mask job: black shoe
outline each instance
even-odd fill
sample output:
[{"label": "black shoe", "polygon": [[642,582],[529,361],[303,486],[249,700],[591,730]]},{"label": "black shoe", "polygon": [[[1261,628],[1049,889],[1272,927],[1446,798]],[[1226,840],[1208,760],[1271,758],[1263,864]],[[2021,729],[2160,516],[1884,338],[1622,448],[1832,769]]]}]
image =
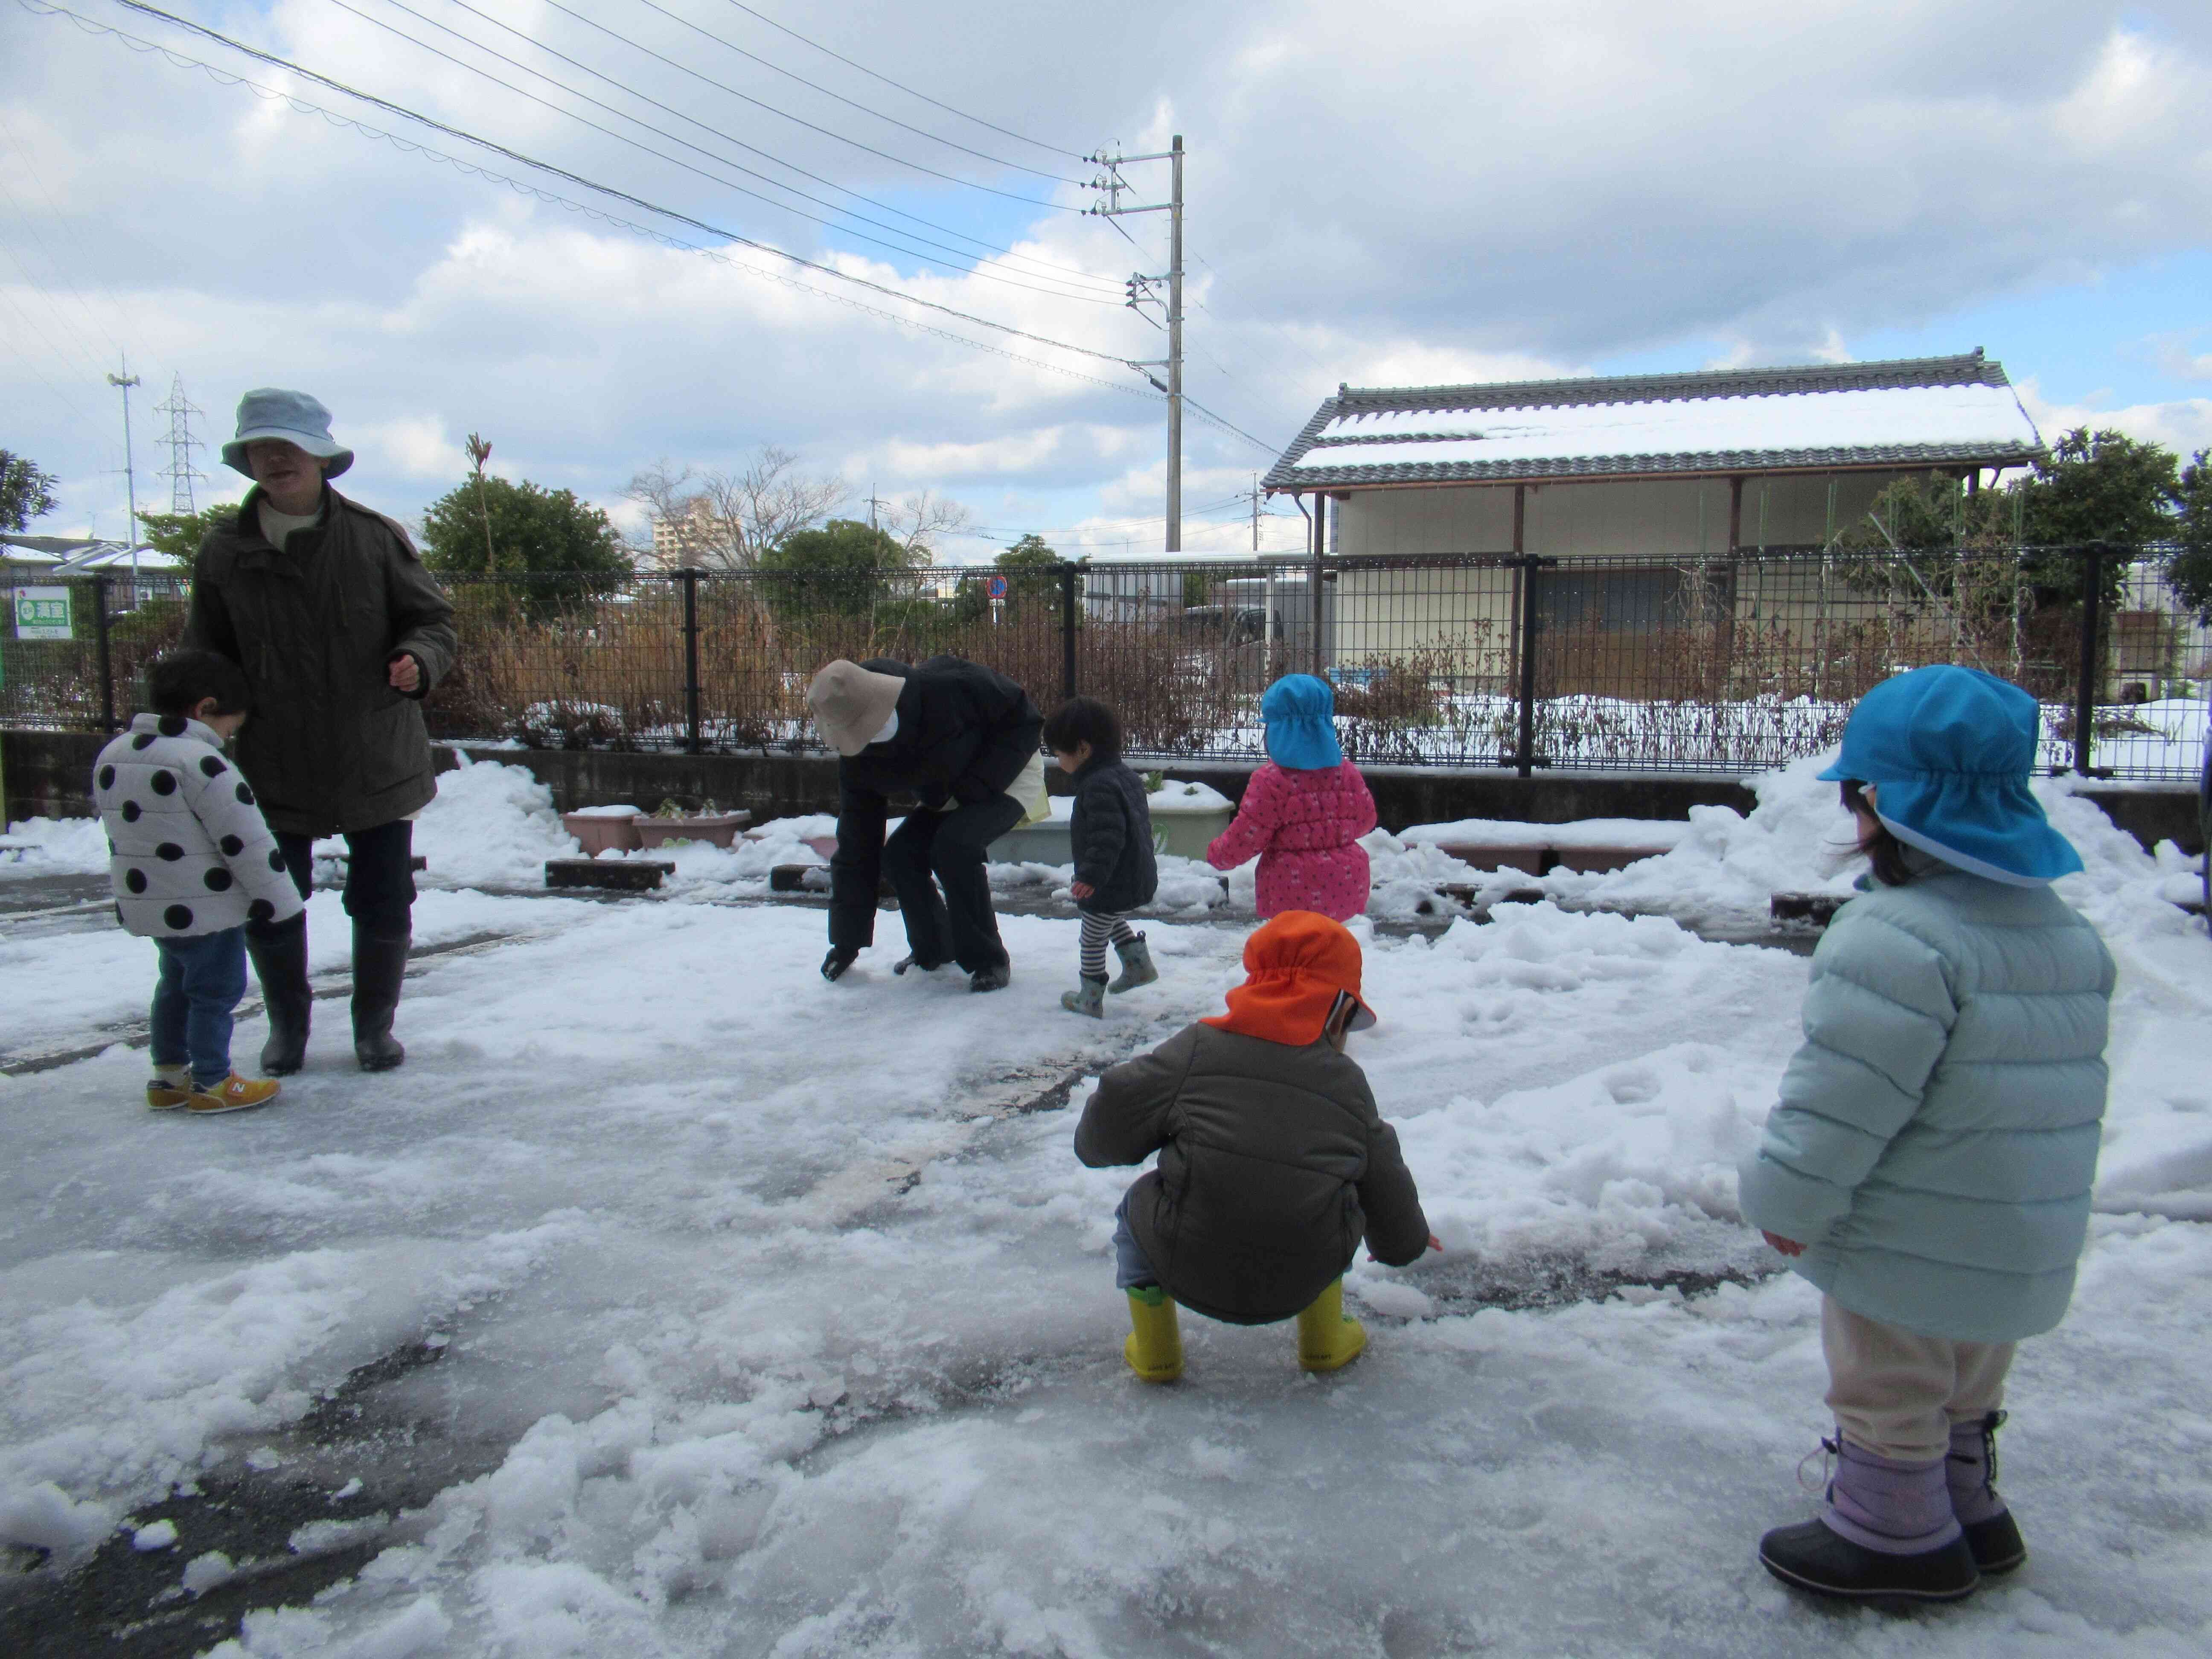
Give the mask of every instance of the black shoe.
[{"label": "black shoe", "polygon": [[398,1067],[405,1059],[405,1048],[391,1033],[400,994],[410,940],[407,933],[391,938],[378,937],[356,926],[354,933],[354,985],[352,1011],[356,1060],[363,1071],[380,1072]]},{"label": "black shoe", "polygon": [[1980,1582],[1975,1559],[1963,1536],[1937,1549],[1905,1556],[1872,1551],[1849,1540],[1817,1520],[1768,1532],[1760,1540],[1759,1559],[1767,1571],[1783,1582],[1818,1595],[1857,1601],[1950,1601],[1970,1595]]},{"label": "black shoe", "polygon": [[313,997],[307,975],[307,938],[304,913],[271,928],[247,927],[246,945],[260,984],[270,1032],[260,1055],[260,1070],[264,1076],[282,1077],[301,1070],[308,1039]]},{"label": "black shoe", "polygon": [[977,993],[990,992],[1006,988],[1011,982],[1011,963],[1000,963],[977,970],[970,975],[969,990]]},{"label": "black shoe", "polygon": [[2014,1571],[2025,1561],[2025,1544],[2008,1509],[1981,1522],[1964,1526],[1965,1539],[1978,1571],[1985,1576],[2002,1575]]},{"label": "black shoe", "polygon": [[921,962],[915,954],[909,953],[893,965],[892,970],[895,975],[903,975],[911,969],[917,969],[924,972],[933,972],[945,965],[944,961]]}]

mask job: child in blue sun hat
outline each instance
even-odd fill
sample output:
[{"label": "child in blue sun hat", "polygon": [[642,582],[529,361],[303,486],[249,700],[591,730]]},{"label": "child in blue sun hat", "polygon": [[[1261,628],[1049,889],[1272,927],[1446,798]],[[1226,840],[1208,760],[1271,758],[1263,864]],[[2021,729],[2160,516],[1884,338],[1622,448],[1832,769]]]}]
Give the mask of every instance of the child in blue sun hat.
[{"label": "child in blue sun hat", "polygon": [[2041,730],[2039,705],[2024,690],[1975,669],[1939,665],[1904,673],[1872,690],[1852,711],[1837,761],[1819,775],[1838,782],[1873,869],[1815,951],[1803,1014],[1805,1042],[1786,1069],[1759,1150],[1739,1170],[1741,1212],[1823,1294],[1821,1333],[1837,1437],[1822,1443],[1838,1462],[1818,1519],[1766,1534],[1759,1557],[1776,1577],[1814,1593],[1849,1599],[1954,1601],[2026,1559],[2018,1528],[1992,1483],[2005,1381],[2018,1340],[2053,1328],[2065,1314],[2086,1233],[2107,1085],[2104,1053],[2115,966],[2094,929],[2050,886],[2082,861],[2046,819],[2027,786]]}]

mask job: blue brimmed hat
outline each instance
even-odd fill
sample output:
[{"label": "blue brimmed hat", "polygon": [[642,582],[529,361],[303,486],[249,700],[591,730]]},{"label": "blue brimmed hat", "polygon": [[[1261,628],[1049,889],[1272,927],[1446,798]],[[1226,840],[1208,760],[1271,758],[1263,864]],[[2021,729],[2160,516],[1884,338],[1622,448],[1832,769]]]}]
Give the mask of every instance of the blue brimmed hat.
[{"label": "blue brimmed hat", "polygon": [[307,453],[325,460],[325,477],[332,478],[343,473],[354,461],[354,452],[336,443],[331,435],[331,416],[325,405],[307,393],[276,388],[261,388],[247,392],[239,404],[235,438],[222,446],[221,453],[226,465],[250,477],[253,476],[246,459],[246,446],[258,439],[289,441]]},{"label": "blue brimmed hat", "polygon": [[2012,885],[2037,886],[2083,868],[2078,852],[2049,823],[2028,786],[2040,736],[2040,706],[2028,692],[1979,670],[1941,665],[1902,673],[1868,691],[1849,716],[1840,754],[1820,777],[1877,785],[1876,817],[1899,840],[1969,872]]},{"label": "blue brimmed hat", "polygon": [[1314,770],[1334,769],[1344,759],[1334,724],[1334,696],[1328,683],[1310,674],[1291,674],[1278,680],[1264,693],[1261,708],[1265,725],[1267,752],[1278,765],[1289,769]]}]

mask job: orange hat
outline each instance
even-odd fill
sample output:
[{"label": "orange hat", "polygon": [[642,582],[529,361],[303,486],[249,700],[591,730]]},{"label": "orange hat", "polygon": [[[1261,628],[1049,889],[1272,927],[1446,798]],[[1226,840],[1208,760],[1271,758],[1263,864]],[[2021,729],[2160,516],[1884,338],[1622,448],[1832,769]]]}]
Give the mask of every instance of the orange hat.
[{"label": "orange hat", "polygon": [[1317,913],[1294,910],[1278,914],[1249,936],[1243,953],[1247,981],[1227,994],[1228,1012],[1201,1022],[1233,1032],[1299,1048],[1320,1040],[1339,994],[1348,994],[1357,1005],[1351,1028],[1360,1030],[1376,1024],[1376,1016],[1360,998],[1362,957],[1358,942],[1343,925]]}]

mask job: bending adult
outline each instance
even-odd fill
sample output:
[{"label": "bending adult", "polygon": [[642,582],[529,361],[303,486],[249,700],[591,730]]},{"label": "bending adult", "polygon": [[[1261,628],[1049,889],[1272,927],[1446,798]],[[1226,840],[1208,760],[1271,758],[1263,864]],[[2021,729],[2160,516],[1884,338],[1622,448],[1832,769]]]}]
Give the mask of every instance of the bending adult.
[{"label": "bending adult", "polygon": [[[890,659],[834,660],[815,675],[807,696],[817,729],[840,756],[837,845],[831,863],[830,947],[821,972],[834,982],[872,942],[880,875],[887,875],[900,902],[909,953],[893,971],[958,963],[975,992],[994,991],[1011,982],[1010,962],[1000,935],[983,863],[988,843],[1020,824],[1045,816],[1041,714],[1025,692],[1005,675],[947,654],[910,666]],[[911,793],[921,803],[886,839],[890,796]]]},{"label": "bending adult", "polygon": [[[186,641],[238,662],[252,688],[254,714],[236,740],[236,757],[275,835],[283,863],[303,899],[310,890],[313,841],[342,833],[349,852],[343,904],[353,924],[353,1028],[356,1060],[365,1071],[386,1071],[404,1062],[404,1048],[392,1033],[412,928],[411,819],[435,794],[432,758],[419,702],[450,669],[457,647],[451,605],[425,568],[403,526],[339,495],[327,483],[351,465],[354,453],[332,441],[329,410],[303,392],[265,388],[246,392],[239,407],[236,436],[222,448],[224,462],[255,482],[233,521],[210,530],[197,555]],[[304,914],[283,924],[247,924],[246,937],[271,1024],[260,1062],[265,1075],[294,1073],[304,1064],[312,1007]]]}]

